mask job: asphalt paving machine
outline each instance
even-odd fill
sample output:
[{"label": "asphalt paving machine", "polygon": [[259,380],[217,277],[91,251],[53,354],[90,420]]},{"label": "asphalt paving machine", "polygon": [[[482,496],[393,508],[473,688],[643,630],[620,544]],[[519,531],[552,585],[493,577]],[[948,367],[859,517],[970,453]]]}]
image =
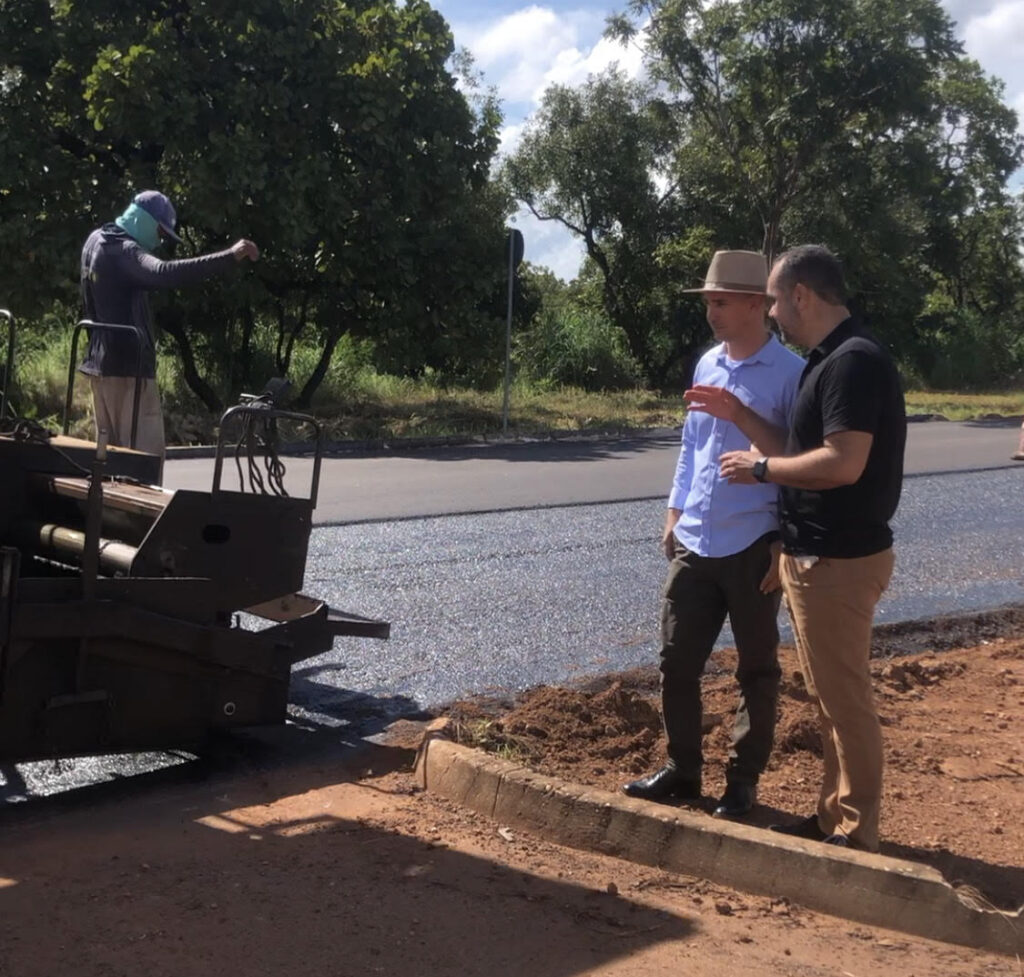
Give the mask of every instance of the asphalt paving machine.
[{"label": "asphalt paving machine", "polygon": [[[14,321],[0,309],[0,326],[7,324],[8,340],[0,414],[0,762],[200,746],[216,731],[285,721],[291,665],[330,649],[337,635],[388,638],[389,623],[338,611],[301,592],[323,450],[321,426],[311,417],[278,409],[269,395],[246,398],[222,416],[210,491],[168,490],[159,487],[161,459],[151,454],[70,437],[53,433],[15,417],[8,398],[14,362]],[[283,464],[274,447],[279,424],[285,421],[308,426],[314,434],[312,478],[307,498],[285,494]],[[225,459],[233,449],[240,487],[230,491],[221,484]],[[71,350],[68,405],[74,376],[75,348]],[[75,331],[74,348],[80,330],[105,327],[83,321]]]}]

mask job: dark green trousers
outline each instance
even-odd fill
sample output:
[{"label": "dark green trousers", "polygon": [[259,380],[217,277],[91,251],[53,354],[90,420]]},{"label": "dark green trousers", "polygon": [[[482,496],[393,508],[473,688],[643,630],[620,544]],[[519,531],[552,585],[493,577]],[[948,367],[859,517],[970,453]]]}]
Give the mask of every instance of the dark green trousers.
[{"label": "dark green trousers", "polygon": [[662,646],[660,661],[663,715],[669,761],[686,779],[700,780],[702,765],[702,731],[701,676],[728,615],[738,653],[738,665],[735,675],[741,689],[727,771],[728,781],[755,785],[768,760],[773,743],[779,680],[777,617],[782,591],[764,595],[758,588],[770,565],[770,536],[766,536],[739,553],[719,558],[701,557],[678,543],[663,591],[661,630]]}]

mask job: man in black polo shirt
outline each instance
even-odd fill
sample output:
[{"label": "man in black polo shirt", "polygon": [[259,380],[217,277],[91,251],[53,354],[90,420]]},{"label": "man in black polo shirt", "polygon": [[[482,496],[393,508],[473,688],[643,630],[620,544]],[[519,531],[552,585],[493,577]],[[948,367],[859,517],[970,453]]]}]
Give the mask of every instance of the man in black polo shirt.
[{"label": "man in black polo shirt", "polygon": [[722,455],[721,474],[735,482],[769,481],[779,485],[783,549],[781,576],[805,683],[819,706],[824,758],[824,780],[816,813],[794,825],[775,828],[786,833],[876,852],[882,781],[882,741],[868,664],[874,609],[894,569],[890,523],[900,498],[906,430],[904,401],[896,367],[884,348],[849,315],[841,267],[833,254],[821,246],[801,246],[784,253],[775,263],[768,282],[770,313],[787,339],[810,350],[796,401],[785,455],[768,457],[746,450]]}]

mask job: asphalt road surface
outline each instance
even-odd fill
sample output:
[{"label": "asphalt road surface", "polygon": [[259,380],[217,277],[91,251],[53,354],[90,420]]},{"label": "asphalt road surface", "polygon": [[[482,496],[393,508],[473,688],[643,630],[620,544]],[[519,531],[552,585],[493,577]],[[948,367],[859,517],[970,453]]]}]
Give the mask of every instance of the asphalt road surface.
[{"label": "asphalt road surface", "polygon": [[[319,514],[324,523],[312,535],[304,590],[344,609],[391,620],[390,642],[340,638],[330,652],[295,666],[292,689],[293,717],[298,723],[348,736],[364,734],[399,716],[477,692],[516,690],[655,662],[658,594],[666,566],[658,544],[666,492],[678,449],[676,433],[627,440],[477,446],[330,459],[325,463]],[[895,522],[898,563],[892,585],[879,606],[878,621],[897,621],[1024,601],[1024,466],[1007,460],[1017,441],[1013,425],[926,423],[911,425],[903,500]],[[181,762],[174,753],[22,766],[0,770],[0,797],[15,800]],[[167,485],[207,487],[212,461],[170,461]],[[301,479],[307,460],[288,460],[292,478]]]},{"label": "asphalt road surface", "polygon": [[[665,498],[679,450],[679,431],[665,430],[636,437],[479,444],[427,449],[400,446],[371,454],[349,453],[324,459],[315,522],[321,525],[417,518],[436,515]],[[975,470],[1012,465],[1008,458],[1016,446],[1016,421],[981,421],[964,423],[924,422],[909,425],[906,472],[912,474]],[[214,462],[209,457],[169,461],[164,474],[167,488],[210,489]],[[313,465],[309,458],[287,459],[289,492],[307,495]],[[221,483],[228,489],[238,489],[238,475],[233,460],[227,459]]]}]

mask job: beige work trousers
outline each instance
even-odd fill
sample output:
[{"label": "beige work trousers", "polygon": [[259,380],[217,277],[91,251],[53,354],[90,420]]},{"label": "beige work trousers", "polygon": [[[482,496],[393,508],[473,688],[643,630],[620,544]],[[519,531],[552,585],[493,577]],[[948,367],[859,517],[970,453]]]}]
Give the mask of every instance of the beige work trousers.
[{"label": "beige work trousers", "polygon": [[825,771],[817,811],[820,829],[827,834],[844,834],[853,846],[870,851],[878,851],[883,769],[881,728],[875,705],[869,662],[874,607],[888,585],[894,565],[893,551],[889,549],[866,557],[849,559],[823,558],[809,566],[802,558],[782,555],[781,580],[794,631],[798,657],[809,693],[818,703]]},{"label": "beige work trousers", "polygon": [[[91,382],[97,441],[100,430],[106,430],[109,444],[113,446],[131,447],[132,414],[135,385],[135,377],[99,377],[91,376]],[[163,414],[157,384],[154,379],[143,379],[141,383],[135,449],[157,455],[163,460],[165,452],[165,438]]]}]

